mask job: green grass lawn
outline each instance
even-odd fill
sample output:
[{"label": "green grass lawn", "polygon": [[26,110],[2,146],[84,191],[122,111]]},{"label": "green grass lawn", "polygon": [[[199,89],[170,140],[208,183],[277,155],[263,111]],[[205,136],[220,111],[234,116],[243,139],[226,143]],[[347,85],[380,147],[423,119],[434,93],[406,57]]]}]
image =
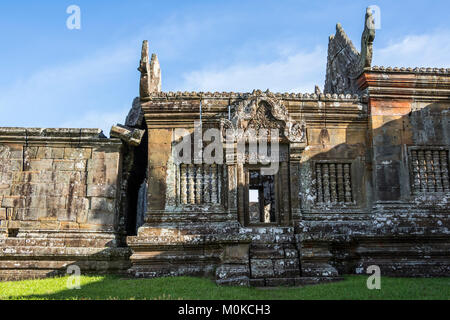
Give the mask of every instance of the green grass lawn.
[{"label": "green grass lawn", "polygon": [[0,299],[140,299],[256,299],[398,299],[443,299],[448,300],[450,296],[450,278],[397,278],[381,277],[381,290],[369,290],[366,286],[367,276],[346,276],[344,281],[301,287],[283,287],[267,289],[240,287],[219,287],[212,280],[190,277],[143,279],[128,279],[115,276],[82,276],[81,281],[81,289],[67,289],[67,277],[61,277],[38,280],[31,280],[15,282],[0,282]]}]

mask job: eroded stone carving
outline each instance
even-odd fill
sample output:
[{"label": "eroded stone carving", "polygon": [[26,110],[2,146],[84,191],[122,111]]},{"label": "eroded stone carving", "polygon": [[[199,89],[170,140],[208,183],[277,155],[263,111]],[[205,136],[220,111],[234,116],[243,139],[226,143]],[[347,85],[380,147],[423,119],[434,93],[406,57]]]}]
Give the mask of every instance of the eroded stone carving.
[{"label": "eroded stone carving", "polygon": [[125,142],[133,146],[138,146],[140,143],[145,132],[146,131],[135,128],[131,128],[121,125],[116,125],[111,127],[110,136],[119,138]]},{"label": "eroded stone carving", "polygon": [[139,65],[138,69],[141,73],[140,82],[140,97],[143,98],[149,97],[152,92],[161,92],[161,74],[159,62],[157,58],[156,54],[152,54],[150,62],[149,57],[148,41],[144,40],[142,46],[140,65]]},{"label": "eroded stone carving", "polygon": [[340,24],[336,24],[336,34],[329,37],[326,78],[324,93],[348,94],[362,94],[356,82],[358,76],[363,72],[364,68],[370,68],[372,60],[373,44],[375,36],[375,30],[373,27],[373,17],[369,8],[366,9],[365,26],[361,39],[361,52],[357,51],[352,42],[348,37]]},{"label": "eroded stone carving", "polygon": [[230,120],[226,119],[222,119],[222,127],[226,135],[226,129],[234,129],[236,134],[239,134],[238,129],[244,131],[251,129],[257,131],[261,129],[278,129],[285,138],[291,142],[306,143],[306,126],[304,122],[300,123],[292,119],[289,115],[286,107],[269,92],[257,94],[256,93],[235,103],[231,108],[233,112]]}]

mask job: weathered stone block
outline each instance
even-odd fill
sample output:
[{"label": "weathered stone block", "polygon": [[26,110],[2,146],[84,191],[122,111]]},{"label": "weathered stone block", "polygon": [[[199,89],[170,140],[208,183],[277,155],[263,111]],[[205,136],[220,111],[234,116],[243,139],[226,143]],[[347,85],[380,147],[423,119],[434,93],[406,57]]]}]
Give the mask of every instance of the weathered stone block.
[{"label": "weathered stone block", "polygon": [[3,162],[3,160],[12,159],[22,159],[22,145],[0,143],[0,158]]},{"label": "weathered stone block", "polygon": [[51,147],[45,146],[41,146],[43,147],[38,147],[37,153],[36,154],[36,158],[39,159],[52,159],[53,157],[53,148]]},{"label": "weathered stone block", "polygon": [[103,198],[97,197],[93,197],[89,200],[91,201],[90,205],[90,209],[92,210],[106,212],[110,213],[114,213],[115,211],[116,201],[113,199]]},{"label": "weathered stone block", "polygon": [[51,159],[31,159],[29,162],[28,170],[31,171],[52,171],[53,169],[53,160]]},{"label": "weathered stone block", "polygon": [[273,277],[274,275],[273,263],[271,259],[251,259],[250,261],[251,273],[252,277],[257,278],[264,278]]},{"label": "weathered stone block", "polygon": [[87,183],[89,184],[106,185],[116,185],[118,176],[118,174],[117,170],[111,169],[112,170],[100,171],[96,171],[92,170],[88,171],[87,176]]},{"label": "weathered stone block", "polygon": [[23,167],[23,160],[18,160],[20,159],[14,160],[9,159],[5,160],[2,160],[0,163],[0,172],[6,172],[17,171],[21,171]]},{"label": "weathered stone block", "polygon": [[0,220],[6,220],[7,218],[6,208],[0,208]]},{"label": "weathered stone block", "polygon": [[115,221],[115,215],[109,212],[104,212],[92,210],[89,210],[87,222],[91,224],[102,225],[113,225]]},{"label": "weathered stone block", "polygon": [[115,198],[117,193],[117,187],[114,185],[106,185],[88,184],[87,187],[87,196],[90,197],[100,197],[111,198]]},{"label": "weathered stone block", "polygon": [[64,159],[90,159],[92,154],[92,149],[90,148],[65,148],[64,153]]},{"label": "weathered stone block", "polygon": [[223,262],[226,263],[247,263],[249,258],[249,244],[239,244],[235,245],[226,245],[224,251]]},{"label": "weathered stone block", "polygon": [[42,220],[41,219],[39,228],[42,230],[52,230],[59,229],[60,225],[60,222],[55,220],[49,221],[51,220]]},{"label": "weathered stone block", "polygon": [[110,170],[115,171],[117,172],[119,167],[119,161],[120,159],[119,154],[111,154],[105,153],[105,158],[101,158],[89,159],[87,165],[87,170],[90,171],[106,171]]},{"label": "weathered stone block", "polygon": [[47,216],[47,211],[46,209],[38,208],[17,208],[19,209],[15,209],[15,213],[16,217],[17,220],[21,220],[21,222],[26,221],[36,221],[43,217]]},{"label": "weathered stone block", "polygon": [[53,170],[56,171],[73,171],[75,166],[75,164],[73,160],[62,160],[56,159],[58,160],[54,160],[53,165]]},{"label": "weathered stone block", "polygon": [[298,256],[298,251],[295,249],[284,249],[285,253],[285,257],[288,258],[297,258]]},{"label": "weathered stone block", "polygon": [[51,158],[54,159],[63,159],[64,157],[64,148],[60,147],[52,147]]},{"label": "weathered stone block", "polygon": [[87,164],[86,160],[78,160],[74,161],[74,170],[79,171],[84,171],[86,170]]},{"label": "weathered stone block", "polygon": [[249,270],[248,265],[244,264],[224,264],[219,266],[216,270],[216,283],[220,285],[245,286],[249,286]]},{"label": "weathered stone block", "polygon": [[62,230],[79,229],[79,227],[78,223],[70,221],[61,221],[60,224],[60,229]]},{"label": "weathered stone block", "polygon": [[23,208],[25,204],[24,198],[20,196],[4,196],[2,200],[1,206],[4,208],[16,208],[18,207]]},{"label": "weathered stone block", "polygon": [[292,278],[296,276],[300,276],[300,272],[299,263],[298,259],[277,259],[273,261],[274,267],[274,275],[277,277],[287,277]]},{"label": "weathered stone block", "polygon": [[148,158],[150,167],[151,166],[166,166],[169,158],[170,150],[171,150],[170,145],[166,145],[163,144],[159,145],[152,146],[152,150],[154,150],[155,151],[149,153],[149,157]]},{"label": "weathered stone block", "polygon": [[8,184],[12,181],[13,177],[13,172],[0,172],[0,184]]}]

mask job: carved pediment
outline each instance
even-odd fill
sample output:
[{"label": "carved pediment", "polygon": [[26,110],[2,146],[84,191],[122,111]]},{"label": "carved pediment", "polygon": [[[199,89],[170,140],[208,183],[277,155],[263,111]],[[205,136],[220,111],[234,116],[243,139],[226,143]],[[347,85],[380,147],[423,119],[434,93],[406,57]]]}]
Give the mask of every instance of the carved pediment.
[{"label": "carved pediment", "polygon": [[348,37],[340,24],[336,24],[336,33],[329,38],[327,63],[326,78],[324,92],[334,94],[360,94],[362,93],[356,80],[366,68],[371,66],[372,58],[373,44],[375,36],[374,21],[370,8],[367,8],[365,18],[365,27],[361,37],[361,53],[355,48],[352,42]]},{"label": "carved pediment", "polygon": [[251,129],[257,131],[263,129],[269,130],[272,129],[278,129],[281,136],[285,138],[290,142],[306,142],[306,125],[303,123],[299,123],[290,118],[286,107],[279,100],[267,93],[256,96],[251,96],[238,101],[231,105],[231,116],[229,120],[222,119],[223,129],[240,129],[244,131]]}]

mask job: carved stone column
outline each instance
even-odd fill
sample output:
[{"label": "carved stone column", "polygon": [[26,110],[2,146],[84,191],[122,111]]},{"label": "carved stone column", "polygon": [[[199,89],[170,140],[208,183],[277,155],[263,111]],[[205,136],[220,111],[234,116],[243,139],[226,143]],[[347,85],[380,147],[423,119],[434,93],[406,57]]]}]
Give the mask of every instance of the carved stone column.
[{"label": "carved stone column", "polygon": [[210,166],[206,164],[204,164],[203,167],[203,177],[204,181],[203,186],[203,199],[205,203],[210,203],[210,198],[211,200],[210,193],[210,184],[211,186],[210,177]]},{"label": "carved stone column", "polygon": [[337,184],[338,202],[342,202],[341,203],[345,201],[344,186],[343,168],[343,164],[342,163],[338,163],[337,166]]},{"label": "carved stone column", "polygon": [[188,201],[190,204],[195,204],[195,168],[193,164],[189,164],[188,167],[188,189],[189,191],[188,198],[189,196]]},{"label": "carved stone column", "polygon": [[436,192],[443,192],[442,180],[441,175],[441,169],[440,165],[439,152],[438,150],[434,150],[433,153],[433,169],[435,176],[436,188]]},{"label": "carved stone column", "polygon": [[336,174],[336,167],[334,163],[330,164],[329,165],[330,185],[330,190],[331,202],[336,203],[337,201]]},{"label": "carved stone column", "polygon": [[300,176],[301,156],[304,149],[304,144],[291,143],[289,149],[289,173],[290,193],[290,203],[292,220],[301,220],[301,208],[300,185]]},{"label": "carved stone column", "polygon": [[187,184],[187,173],[186,166],[185,164],[181,164],[180,167],[180,181],[181,179],[180,187],[180,191],[181,203],[183,204],[187,204],[188,201],[187,200],[188,189]]},{"label": "carved stone column", "polygon": [[288,191],[289,191],[289,173],[287,161],[284,161],[280,163],[281,178],[282,185],[286,187],[283,188],[283,192],[281,192],[282,197],[281,202],[283,206],[283,215],[281,221],[280,221],[282,225],[289,225],[290,215],[290,195]]},{"label": "carved stone column", "polygon": [[447,151],[443,150],[445,151],[440,151],[440,157],[441,171],[442,183],[444,192],[448,192],[450,191],[449,180],[448,164],[448,160]]},{"label": "carved stone column", "polygon": [[345,198],[345,202],[352,202],[352,191],[350,173],[350,165],[348,164],[344,164],[344,180]]},{"label": "carved stone column", "polygon": [[[418,155],[416,150],[412,150],[411,152],[412,162],[413,182],[414,186],[414,191],[417,192],[420,190],[420,171]],[[439,159],[439,154],[438,157]]]},{"label": "carved stone column", "polygon": [[201,204],[202,202],[202,188],[203,182],[202,165],[197,165],[196,168],[196,185],[195,200],[196,204]]},{"label": "carved stone column", "polygon": [[316,164],[316,188],[317,192],[316,196],[316,200],[318,203],[322,203],[324,201],[323,198],[323,190],[322,181],[321,164]]},{"label": "carved stone column", "polygon": [[218,184],[217,177],[217,166],[214,164],[212,164],[211,167],[211,203],[216,204],[218,203],[217,194],[217,188]]},{"label": "carved stone column", "polygon": [[426,150],[425,153],[426,166],[427,184],[427,191],[430,192],[434,192],[435,190],[435,180],[432,162],[432,154],[431,150]]},{"label": "carved stone column", "polygon": [[323,165],[322,163],[322,171],[324,195],[324,202],[328,203],[331,200],[330,195],[329,180],[329,175],[328,164],[324,163]]},{"label": "carved stone column", "polygon": [[420,191],[422,191],[422,192],[427,190],[426,168],[426,163],[424,153],[424,151],[420,150],[418,151],[419,169],[420,182],[421,184]]}]

